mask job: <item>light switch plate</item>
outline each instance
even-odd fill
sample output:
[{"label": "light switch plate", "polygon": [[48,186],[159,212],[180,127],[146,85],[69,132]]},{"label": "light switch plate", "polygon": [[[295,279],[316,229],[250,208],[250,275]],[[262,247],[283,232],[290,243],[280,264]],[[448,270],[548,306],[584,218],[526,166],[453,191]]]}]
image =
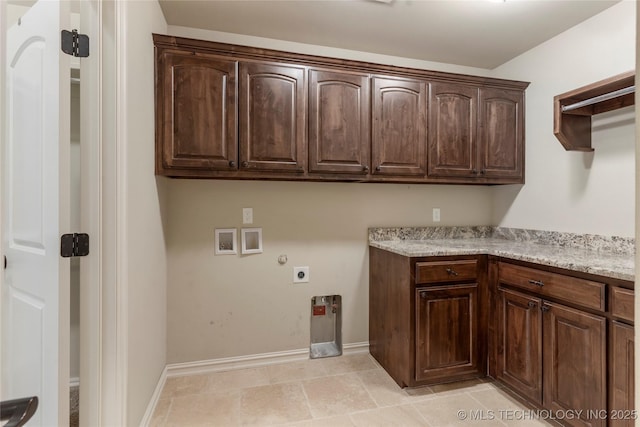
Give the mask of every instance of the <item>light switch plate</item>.
[{"label": "light switch plate", "polygon": [[243,224],[252,224],[253,222],[253,209],[251,208],[243,208]]}]

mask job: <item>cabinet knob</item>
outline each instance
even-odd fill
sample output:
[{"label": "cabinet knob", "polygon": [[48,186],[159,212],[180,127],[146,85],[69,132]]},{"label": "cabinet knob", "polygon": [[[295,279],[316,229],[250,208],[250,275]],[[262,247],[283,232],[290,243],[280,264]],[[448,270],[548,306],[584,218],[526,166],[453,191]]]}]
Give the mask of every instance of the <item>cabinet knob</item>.
[{"label": "cabinet knob", "polygon": [[235,162],[231,160],[230,162],[229,160],[229,167],[233,167],[231,168],[235,167]]},{"label": "cabinet knob", "polygon": [[380,166],[376,166],[375,169],[376,172],[380,172],[381,171],[381,167]]},{"label": "cabinet knob", "polygon": [[478,170],[474,169],[470,172],[474,175],[478,175],[479,171],[478,173]]},{"label": "cabinet knob", "polygon": [[484,175],[486,173],[486,169],[483,169],[479,171],[480,175]]},{"label": "cabinet knob", "polygon": [[541,307],[541,311],[544,312],[548,312],[550,308],[548,305],[544,305]]},{"label": "cabinet knob", "polygon": [[425,291],[421,291],[420,293],[420,297],[424,299],[427,298],[427,292]]},{"label": "cabinet knob", "polygon": [[241,165],[243,168],[247,168],[249,165],[250,164],[246,161],[243,161],[241,164]]},{"label": "cabinet knob", "polygon": [[365,172],[365,173],[369,171],[369,167],[366,165],[365,164],[362,168],[363,172]]},{"label": "cabinet knob", "polygon": [[531,308],[535,308],[537,306],[536,302],[530,301],[529,300],[528,305]]},{"label": "cabinet knob", "polygon": [[456,276],[458,276],[458,273],[454,270],[450,268],[447,268],[446,271],[449,275]]}]

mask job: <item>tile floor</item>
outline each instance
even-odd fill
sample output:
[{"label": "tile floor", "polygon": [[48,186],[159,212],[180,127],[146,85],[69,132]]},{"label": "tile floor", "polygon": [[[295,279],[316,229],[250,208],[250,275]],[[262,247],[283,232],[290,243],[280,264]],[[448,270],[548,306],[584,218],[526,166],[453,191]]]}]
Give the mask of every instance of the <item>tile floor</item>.
[{"label": "tile floor", "polygon": [[[252,426],[275,425],[300,426],[447,426],[451,425],[514,426],[549,426],[544,422],[530,419],[524,420],[526,408],[508,395],[492,382],[478,380],[413,389],[400,389],[368,353],[296,362],[208,374],[168,378],[152,419],[151,426]],[[457,414],[462,410],[468,418],[464,420]]]}]

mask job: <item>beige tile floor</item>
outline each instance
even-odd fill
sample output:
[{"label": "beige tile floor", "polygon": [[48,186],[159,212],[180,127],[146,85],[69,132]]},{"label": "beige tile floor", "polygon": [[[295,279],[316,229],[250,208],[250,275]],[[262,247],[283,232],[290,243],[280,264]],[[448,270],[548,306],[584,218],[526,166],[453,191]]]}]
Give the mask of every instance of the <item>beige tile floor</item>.
[{"label": "beige tile floor", "polygon": [[[412,389],[401,389],[368,353],[312,360],[200,375],[168,378],[152,419],[151,426],[252,426],[275,425],[300,426],[429,426],[433,427],[461,425],[504,426],[549,426],[545,422],[523,418],[532,414],[493,382],[480,380]],[[468,417],[465,421],[457,414],[461,411]]]}]

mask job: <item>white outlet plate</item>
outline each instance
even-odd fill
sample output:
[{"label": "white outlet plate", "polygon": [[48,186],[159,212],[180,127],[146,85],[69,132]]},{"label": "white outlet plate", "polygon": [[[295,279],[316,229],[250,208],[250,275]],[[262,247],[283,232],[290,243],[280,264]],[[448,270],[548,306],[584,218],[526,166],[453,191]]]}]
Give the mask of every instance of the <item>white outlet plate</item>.
[{"label": "white outlet plate", "polygon": [[441,215],[440,208],[433,208],[432,215],[433,222],[440,222],[441,218]]},{"label": "white outlet plate", "polygon": [[252,224],[253,222],[253,209],[251,208],[243,208],[242,212],[243,214],[243,224]]},{"label": "white outlet plate", "polygon": [[301,267],[294,267],[293,270],[293,283],[305,283],[309,282],[309,271],[310,271],[308,266],[303,266]]}]

